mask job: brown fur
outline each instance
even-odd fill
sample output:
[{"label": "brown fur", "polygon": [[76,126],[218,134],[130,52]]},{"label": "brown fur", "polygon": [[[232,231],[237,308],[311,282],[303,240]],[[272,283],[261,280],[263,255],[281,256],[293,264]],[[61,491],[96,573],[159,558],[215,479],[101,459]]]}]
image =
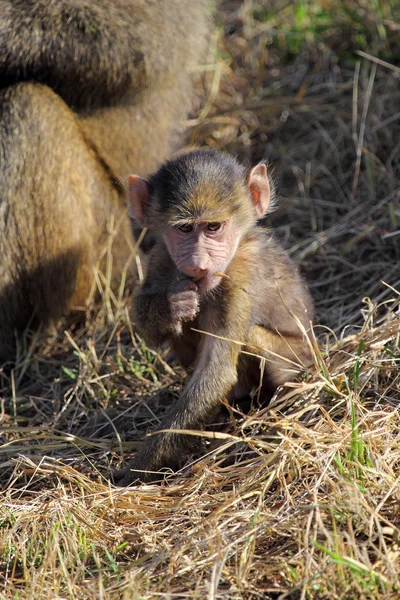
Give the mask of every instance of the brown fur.
[{"label": "brown fur", "polygon": [[125,214],[124,192],[114,178],[126,175],[132,166],[141,174],[152,172],[176,144],[182,120],[190,104],[189,70],[202,53],[207,27],[206,1],[154,0],[62,0],[56,1],[0,0],[0,358],[13,358],[16,338],[29,325],[48,325],[76,306],[84,306],[90,289],[93,269],[107,240],[110,220],[120,224],[120,232],[113,244],[113,276],[116,281],[130,254],[130,224]]},{"label": "brown fur", "polygon": [[[136,323],[148,341],[158,345],[168,341],[180,361],[192,374],[180,398],[162,422],[161,429],[198,429],[210,422],[226,399],[237,394],[249,394],[261,385],[264,396],[292,377],[311,360],[306,331],[313,316],[312,299],[295,266],[286,253],[274,240],[271,233],[257,224],[244,172],[230,156],[214,152],[197,151],[168,162],[149,183],[150,196],[147,211],[157,224],[158,241],[150,257],[147,275],[142,287],[136,293],[134,307]],[[199,296],[199,307],[194,317],[191,316],[196,285],[180,272],[168,252],[164,242],[166,233],[162,231],[162,214],[180,213],[181,197],[196,198],[192,212],[189,201],[184,203],[189,214],[198,209],[198,189],[204,179],[213,180],[216,188],[223,188],[222,193],[211,196],[213,211],[220,202],[222,216],[229,206],[231,218],[235,219],[239,245],[217,287]],[[163,467],[178,467],[196,439],[192,436],[162,432],[146,439],[135,457],[131,470],[122,471],[121,484],[127,484],[136,479],[147,481],[157,477],[153,473]],[[265,167],[256,169],[250,188],[261,186],[268,196],[272,185],[267,184]],[[171,194],[169,186],[171,174],[182,173],[182,187],[177,176],[175,194]],[[265,372],[260,371],[260,357],[265,359]],[[183,318],[182,328],[175,327],[178,318]],[[226,217],[213,216],[213,220],[221,221]],[[264,213],[268,207],[267,200],[263,206]],[[168,232],[168,224],[164,222],[164,230]],[[191,170],[188,164],[198,165]],[[201,334],[193,329],[212,334]],[[256,190],[254,202],[258,199]],[[184,305],[188,312],[182,312]]]}]

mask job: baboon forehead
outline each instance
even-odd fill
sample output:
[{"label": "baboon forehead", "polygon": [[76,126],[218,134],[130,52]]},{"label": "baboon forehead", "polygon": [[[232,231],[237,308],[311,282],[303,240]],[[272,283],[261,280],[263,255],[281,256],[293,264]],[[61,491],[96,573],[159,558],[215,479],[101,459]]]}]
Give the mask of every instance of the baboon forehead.
[{"label": "baboon forehead", "polygon": [[211,215],[213,219],[219,214],[221,219],[231,215],[240,208],[243,203],[243,196],[248,196],[245,174],[245,169],[232,157],[223,153],[204,150],[199,150],[180,155],[164,164],[156,175],[150,179],[151,190],[161,212],[169,213],[174,210],[180,213],[181,218],[202,219],[204,214]]}]

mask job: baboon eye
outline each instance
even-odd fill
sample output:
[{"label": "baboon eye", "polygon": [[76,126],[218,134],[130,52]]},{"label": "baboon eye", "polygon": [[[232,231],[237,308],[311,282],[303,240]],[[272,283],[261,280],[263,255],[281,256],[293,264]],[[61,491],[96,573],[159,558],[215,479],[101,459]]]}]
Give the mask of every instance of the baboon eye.
[{"label": "baboon eye", "polygon": [[189,233],[193,231],[193,225],[189,223],[185,223],[177,227],[177,229],[178,229],[184,233]]},{"label": "baboon eye", "polygon": [[218,222],[210,222],[212,223],[208,223],[207,227],[209,231],[216,231],[220,229],[222,225],[222,223]]}]

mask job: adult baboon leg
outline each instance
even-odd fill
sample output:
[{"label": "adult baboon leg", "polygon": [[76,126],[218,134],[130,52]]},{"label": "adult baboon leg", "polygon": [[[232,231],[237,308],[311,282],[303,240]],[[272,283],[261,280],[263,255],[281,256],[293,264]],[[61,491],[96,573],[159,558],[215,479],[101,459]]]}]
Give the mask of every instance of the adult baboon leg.
[{"label": "adult baboon leg", "polygon": [[[47,87],[39,84],[22,83],[0,91],[0,358],[12,358],[16,337],[30,324],[41,323],[45,326],[56,321],[73,306],[84,306],[91,285],[92,271],[106,236],[107,219],[113,215],[118,222],[125,209],[123,202],[95,152],[86,141],[77,118],[61,99]],[[121,263],[128,257],[129,244],[121,243]],[[124,234],[130,236],[128,220],[122,217]]]}]

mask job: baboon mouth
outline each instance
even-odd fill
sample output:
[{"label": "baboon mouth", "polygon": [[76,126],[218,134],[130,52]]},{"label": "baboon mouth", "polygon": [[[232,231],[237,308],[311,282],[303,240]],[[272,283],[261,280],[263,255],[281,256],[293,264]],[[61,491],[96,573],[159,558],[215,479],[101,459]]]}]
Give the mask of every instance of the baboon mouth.
[{"label": "baboon mouth", "polygon": [[[224,273],[217,271],[211,274],[212,278],[213,277],[223,278],[229,280],[230,278],[229,276]],[[210,276],[208,275],[203,275],[205,276],[197,277],[193,277],[192,280],[196,283],[202,280],[203,279],[205,279]]]}]

